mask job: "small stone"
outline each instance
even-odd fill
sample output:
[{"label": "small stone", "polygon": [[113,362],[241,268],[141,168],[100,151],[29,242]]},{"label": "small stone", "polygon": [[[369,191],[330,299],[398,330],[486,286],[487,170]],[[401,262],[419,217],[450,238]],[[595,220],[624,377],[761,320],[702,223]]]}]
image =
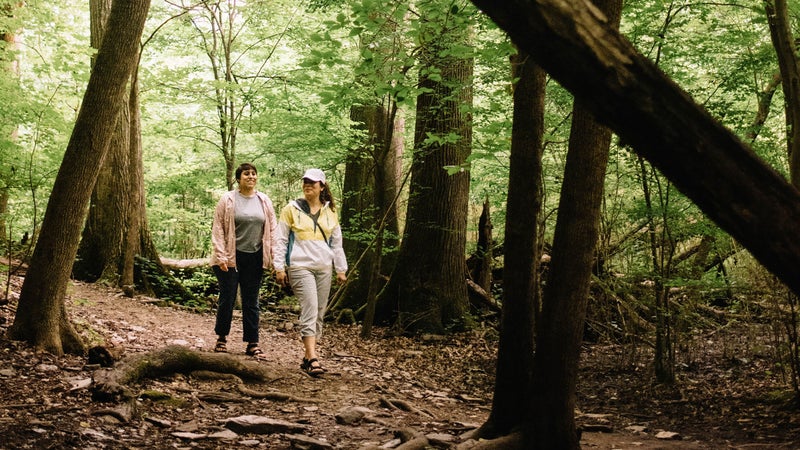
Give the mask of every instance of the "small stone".
[{"label": "small stone", "polygon": [[625,430],[635,434],[643,434],[649,429],[645,426],[641,425],[633,425],[625,428]]},{"label": "small stone", "polygon": [[209,435],[208,437],[212,439],[223,440],[232,440],[238,438],[239,435],[230,430],[226,430],[220,431]]},{"label": "small stone", "polygon": [[455,442],[455,436],[445,433],[431,433],[425,435],[429,442],[435,446],[441,446],[445,447]]},{"label": "small stone", "polygon": [[168,428],[172,426],[172,424],[169,420],[161,419],[153,417],[145,417],[145,420],[161,428]]},{"label": "small stone", "polygon": [[661,431],[654,436],[658,439],[665,440],[680,440],[683,438],[682,437],[679,433],[675,432],[665,431]]},{"label": "small stone", "polygon": [[190,440],[199,440],[204,439],[209,436],[206,434],[187,432],[174,432],[170,435],[183,439]]},{"label": "small stone", "polygon": [[295,448],[299,448],[311,450],[330,450],[334,447],[328,442],[312,438],[304,435],[290,434],[285,437],[290,440]]}]

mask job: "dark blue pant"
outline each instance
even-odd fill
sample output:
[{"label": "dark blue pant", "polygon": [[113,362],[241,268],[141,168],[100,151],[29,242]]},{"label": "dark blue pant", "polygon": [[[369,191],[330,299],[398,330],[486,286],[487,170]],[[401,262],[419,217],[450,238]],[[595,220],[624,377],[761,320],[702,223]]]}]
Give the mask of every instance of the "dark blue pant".
[{"label": "dark blue pant", "polygon": [[262,261],[263,257],[262,252],[248,253],[236,251],[236,268],[229,267],[227,272],[222,271],[219,266],[213,266],[214,273],[217,277],[220,292],[216,318],[215,333],[219,336],[227,336],[230,332],[233,311],[237,294],[237,289],[241,288],[241,293],[243,324],[243,342],[259,342],[259,301],[258,297],[263,275]]}]

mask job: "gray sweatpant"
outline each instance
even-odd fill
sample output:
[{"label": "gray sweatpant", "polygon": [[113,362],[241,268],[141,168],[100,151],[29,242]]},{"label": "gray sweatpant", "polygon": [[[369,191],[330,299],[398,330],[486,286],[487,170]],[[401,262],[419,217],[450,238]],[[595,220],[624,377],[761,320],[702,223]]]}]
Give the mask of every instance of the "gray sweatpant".
[{"label": "gray sweatpant", "polygon": [[319,339],[322,335],[323,321],[327,306],[332,282],[332,267],[324,270],[289,267],[288,272],[289,280],[294,293],[298,299],[301,307],[300,320],[300,333],[302,337],[315,336]]}]

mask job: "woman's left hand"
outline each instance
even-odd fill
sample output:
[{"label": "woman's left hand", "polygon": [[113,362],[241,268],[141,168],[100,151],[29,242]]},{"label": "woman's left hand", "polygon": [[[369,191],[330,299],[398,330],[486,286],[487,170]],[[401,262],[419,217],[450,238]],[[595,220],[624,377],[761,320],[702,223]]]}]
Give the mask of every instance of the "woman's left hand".
[{"label": "woman's left hand", "polygon": [[347,279],[346,274],[343,272],[337,272],[337,274],[336,279],[339,284],[344,283]]}]

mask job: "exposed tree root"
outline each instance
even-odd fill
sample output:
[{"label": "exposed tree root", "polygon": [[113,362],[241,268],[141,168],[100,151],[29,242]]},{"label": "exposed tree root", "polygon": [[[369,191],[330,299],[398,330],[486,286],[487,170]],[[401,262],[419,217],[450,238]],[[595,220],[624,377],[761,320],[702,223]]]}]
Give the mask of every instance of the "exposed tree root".
[{"label": "exposed tree root", "polygon": [[218,353],[197,352],[181,346],[169,346],[164,348],[126,358],[119,362],[116,367],[109,369],[100,369],[94,373],[94,383],[92,387],[92,396],[95,401],[120,401],[134,399],[135,395],[131,389],[131,385],[146,379],[151,379],[176,373],[189,374],[196,371],[202,370],[236,375],[239,379],[262,381],[269,379],[268,372],[264,366],[255,362],[245,361],[230,355]]},{"label": "exposed tree root", "polygon": [[457,445],[455,450],[513,450],[517,449],[521,450],[525,448],[523,436],[521,432],[517,432],[502,436],[489,440],[477,440],[478,436],[473,436],[473,438],[465,441]]},{"label": "exposed tree root", "polygon": [[391,409],[399,409],[405,411],[427,416],[435,419],[434,415],[429,412],[419,409],[415,407],[408,402],[403,400],[397,399],[388,399],[383,397],[379,399],[381,405]]},{"label": "exposed tree root", "polygon": [[279,392],[271,391],[259,391],[247,388],[243,383],[238,385],[239,392],[250,397],[260,399],[264,399],[276,401],[289,401],[309,403],[319,403],[320,400],[311,398],[299,397]]},{"label": "exposed tree root", "polygon": [[431,448],[429,440],[425,436],[420,436],[406,442],[395,448],[395,450],[425,450]]},{"label": "exposed tree root", "polygon": [[[143,380],[179,373],[186,374],[198,379],[215,380],[228,380],[236,383],[238,391],[247,397],[277,401],[290,401],[312,403],[318,403],[318,399],[299,397],[279,392],[254,390],[246,387],[243,379],[258,381],[265,381],[269,379],[268,372],[264,366],[255,362],[245,361],[227,354],[202,352],[197,352],[181,346],[171,346],[125,359],[112,369],[102,369],[95,372],[92,390],[93,399],[97,401],[122,401],[134,399],[136,395],[129,386]],[[198,398],[204,401],[216,403],[225,402],[243,402],[245,398],[227,393],[202,391],[198,393]]]}]

